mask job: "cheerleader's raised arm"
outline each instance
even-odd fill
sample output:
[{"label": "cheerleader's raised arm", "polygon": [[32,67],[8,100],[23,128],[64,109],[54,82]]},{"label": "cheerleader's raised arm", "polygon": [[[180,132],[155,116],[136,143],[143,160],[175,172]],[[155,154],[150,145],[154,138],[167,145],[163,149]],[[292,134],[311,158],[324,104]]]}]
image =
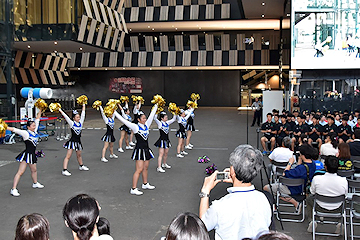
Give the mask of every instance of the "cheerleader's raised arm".
[{"label": "cheerleader's raised arm", "polygon": [[148,118],[145,123],[146,126],[149,127],[150,127],[151,124],[154,119],[158,106],[159,105],[155,104]]},{"label": "cheerleader's raised arm", "polygon": [[[135,133],[137,133],[139,129],[138,130],[138,125],[129,121],[124,118],[116,111],[114,113],[116,118],[128,127]],[[121,109],[122,111],[122,108]]]}]

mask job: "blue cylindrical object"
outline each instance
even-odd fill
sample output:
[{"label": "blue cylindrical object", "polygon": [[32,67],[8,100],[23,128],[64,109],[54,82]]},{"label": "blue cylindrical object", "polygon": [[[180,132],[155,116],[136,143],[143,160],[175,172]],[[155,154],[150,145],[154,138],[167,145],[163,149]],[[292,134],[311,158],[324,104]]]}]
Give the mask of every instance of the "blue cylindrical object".
[{"label": "blue cylindrical object", "polygon": [[23,88],[22,88],[20,92],[21,96],[25,98],[28,98],[28,95],[29,91],[33,88],[27,87]]}]

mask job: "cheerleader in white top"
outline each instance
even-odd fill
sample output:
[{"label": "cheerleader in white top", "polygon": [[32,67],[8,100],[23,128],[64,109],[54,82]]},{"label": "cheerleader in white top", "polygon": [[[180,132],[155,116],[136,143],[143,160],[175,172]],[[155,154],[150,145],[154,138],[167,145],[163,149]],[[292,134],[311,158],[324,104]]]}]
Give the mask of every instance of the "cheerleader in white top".
[{"label": "cheerleader in white top", "polygon": [[179,125],[179,129],[176,134],[177,138],[178,137],[177,156],[179,158],[183,158],[185,154],[186,156],[188,153],[184,151],[185,140],[187,137],[185,130],[186,129],[187,121],[191,115],[193,111],[193,110],[188,111],[186,112],[182,109],[180,110],[180,114],[177,118],[178,123]]},{"label": "cheerleader in white top", "polygon": [[102,107],[103,106],[99,106],[100,111],[103,119],[106,125],[107,129],[106,133],[105,134],[101,139],[103,142],[104,140],[104,146],[102,150],[102,154],[101,161],[104,162],[108,162],[108,161],[105,157],[106,151],[109,146],[111,147],[109,148],[110,154],[110,158],[118,158],[118,156],[114,154],[113,149],[115,138],[113,133],[114,127],[114,120],[115,116],[114,114],[110,117],[108,117],[106,116]]},{"label": "cheerleader in white top", "polygon": [[161,112],[158,120],[156,115],[154,119],[158,127],[160,133],[160,137],[154,145],[159,148],[158,164],[157,171],[163,173],[166,171],[162,168],[166,168],[170,169],[172,167],[166,163],[169,149],[171,145],[169,138],[169,125],[170,125],[176,121],[176,115],[173,115],[173,118],[170,120],[168,120],[168,116],[165,112]]},{"label": "cheerleader in white top", "polygon": [[[150,114],[148,120],[143,112],[139,112],[137,121],[139,122],[136,124],[124,119],[118,112],[114,112],[116,117],[133,131],[137,140],[135,148],[132,155],[132,159],[136,161],[136,169],[133,175],[132,186],[130,193],[134,195],[142,195],[143,193],[137,187],[137,183],[141,173],[143,181],[142,189],[152,189],[156,188],[148,183],[148,170],[150,159],[155,157],[148,144],[149,128],[155,116],[158,106],[155,104]],[[122,108],[119,104],[119,108],[122,109]]]},{"label": "cheerleader in white top", "polygon": [[81,155],[83,147],[81,143],[81,133],[83,128],[83,124],[85,119],[85,104],[83,104],[81,116],[80,115],[76,110],[74,110],[72,116],[72,120],[70,119],[66,113],[61,110],[63,109],[59,109],[59,111],[63,116],[69,125],[71,130],[71,136],[70,140],[65,143],[63,147],[67,149],[67,153],[65,159],[64,157],[62,175],[67,176],[71,176],[71,174],[67,169],[69,160],[74,149],[76,152],[77,158],[79,165],[79,170],[82,171],[88,171],[89,169],[87,166],[83,165],[82,155]]},{"label": "cheerleader in white top", "polygon": [[194,116],[195,118],[194,109],[190,107],[185,111],[187,115],[188,112],[191,112],[189,119],[188,117],[186,128],[187,132],[187,136],[186,140],[185,149],[191,150],[193,147],[194,146],[190,143],[191,135],[192,137],[192,132],[195,131],[194,122]]},{"label": "cheerleader in white top", "polygon": [[32,188],[44,188],[44,186],[37,181],[37,166],[36,168],[37,159],[35,151],[38,143],[39,136],[37,132],[39,124],[42,111],[39,111],[35,121],[27,121],[26,128],[27,126],[27,130],[22,130],[12,127],[7,127],[7,130],[11,131],[19,135],[23,138],[26,148],[26,149],[19,154],[16,158],[20,163],[18,170],[14,178],[13,186],[10,192],[11,195],[16,197],[21,195],[17,189],[17,186],[21,177],[25,171],[27,164],[31,171],[31,176],[33,181]]},{"label": "cheerleader in white top", "polygon": [[[122,153],[124,152],[123,147],[122,149],[122,144],[125,138],[126,147],[126,150],[132,150],[133,148],[134,147],[130,146],[129,139],[129,135],[133,134],[131,130],[124,124],[119,128],[121,135],[119,142],[119,146],[118,151]],[[132,120],[131,116],[129,115],[130,113],[130,111],[128,107],[128,102],[125,102],[125,107],[121,110],[122,116],[125,119],[131,122]]]}]

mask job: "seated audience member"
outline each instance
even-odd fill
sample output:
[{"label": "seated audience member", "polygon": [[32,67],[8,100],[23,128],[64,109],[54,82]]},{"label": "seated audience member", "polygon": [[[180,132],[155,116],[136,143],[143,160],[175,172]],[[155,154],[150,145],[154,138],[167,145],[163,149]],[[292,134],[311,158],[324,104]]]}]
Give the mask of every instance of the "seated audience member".
[{"label": "seated audience member", "polygon": [[263,157],[260,151],[249,145],[240,145],[230,154],[229,163],[230,161],[229,178],[223,181],[225,182],[232,183],[233,187],[227,188],[228,194],[220,199],[213,201],[209,208],[209,195],[211,191],[221,180],[216,180],[217,171],[210,176],[205,178],[200,195],[201,199],[200,202],[199,215],[205,224],[208,231],[215,229],[215,240],[239,240],[245,238],[255,238],[260,232],[268,231],[271,223],[272,212],[271,207],[265,195],[259,191],[257,191],[251,181],[256,177],[262,166]]},{"label": "seated audience member", "polygon": [[269,152],[266,145],[266,142],[269,141],[271,142],[271,151],[274,149],[276,140],[274,134],[272,133],[273,125],[272,119],[272,115],[273,114],[269,113],[267,115],[267,121],[262,124],[261,127],[261,131],[264,135],[261,139],[261,143],[264,151],[263,154],[267,154]]},{"label": "seated audience member", "polygon": [[327,118],[328,124],[328,130],[329,134],[332,133],[336,133],[337,135],[337,130],[338,128],[334,121],[334,118],[332,116],[328,116]]},{"label": "seated audience member", "polygon": [[278,130],[279,128],[277,135],[277,143],[280,147],[282,145],[282,141],[284,137],[288,136],[287,132],[287,128],[288,124],[287,123],[285,114],[280,116],[281,122],[280,124],[279,122],[279,126]]},{"label": "seated audience member", "polygon": [[353,164],[351,159],[350,150],[349,144],[342,142],[344,143],[340,143],[338,147],[339,148],[339,152],[338,157],[339,165],[338,170],[349,170],[353,169]]},{"label": "seated audience member", "polygon": [[360,129],[356,129],[354,132],[354,141],[349,143],[350,150],[351,156],[360,156]]},{"label": "seated audience member", "polygon": [[318,147],[320,148],[322,143],[321,136],[321,130],[322,126],[318,123],[319,121],[319,117],[316,115],[315,115],[312,120],[313,123],[310,125],[309,126],[309,130],[308,134],[309,138],[308,137],[308,142],[311,146],[312,142],[314,142],[318,143]]},{"label": "seated audience member", "polygon": [[298,118],[298,124],[294,126],[294,130],[293,131],[294,137],[292,140],[292,146],[291,148],[294,152],[296,143],[298,143],[300,146],[303,142],[302,141],[301,135],[304,134],[306,135],[308,131],[309,126],[305,123],[305,117],[304,115],[300,115]]},{"label": "seated audience member", "polygon": [[320,150],[320,155],[327,156],[337,156],[338,154],[338,138],[336,133],[332,132],[327,135],[325,139],[325,143],[321,145]]},{"label": "seated audience member", "polygon": [[97,226],[99,235],[103,235],[105,234],[110,235],[110,223],[106,218],[102,217],[100,217],[98,223],[97,221]]},{"label": "seated audience member", "polygon": [[168,240],[210,240],[209,234],[202,220],[196,215],[192,213],[187,212],[185,213],[180,213],[174,218],[169,226],[165,239]]},{"label": "seated audience member", "polygon": [[47,219],[43,216],[40,214],[36,213],[32,213],[32,214],[25,215],[19,219],[16,229],[15,238],[15,240],[49,240],[49,223]]},{"label": "seated audience member", "polygon": [[[316,166],[312,159],[316,150],[308,144],[304,144],[299,147],[300,154],[296,168],[291,169],[291,166],[294,162],[294,158],[291,158],[285,170],[283,175],[288,178],[293,178],[297,179],[300,178],[305,180],[305,186],[288,186],[277,183],[271,184],[271,188],[270,190],[270,185],[265,185],[263,190],[271,193],[271,189],[274,193],[279,189],[280,193],[288,195],[298,195],[302,193],[302,189],[306,187],[307,182],[312,180],[313,177],[316,170]],[[285,198],[280,198],[283,200],[289,202],[293,204],[298,214],[301,208],[301,204],[294,199],[290,197]],[[310,179],[308,179],[308,174],[309,176]]]},{"label": "seated audience member", "polygon": [[86,194],[80,194],[76,196],[69,199],[65,205],[63,209],[63,217],[65,221],[66,226],[70,228],[73,234],[74,240],[113,240],[113,238],[109,235],[104,234],[99,236],[98,230],[96,225],[99,218],[100,207],[97,201],[93,198]]},{"label": "seated audience member", "polygon": [[[290,150],[291,144],[291,140],[289,137],[285,137],[282,139],[282,143],[281,147],[279,147],[275,148],[273,152],[269,155],[269,159],[271,164],[275,161],[275,162],[282,163],[287,163],[293,156],[293,151]],[[285,166],[284,167],[285,169]]]},{"label": "seated audience member", "polygon": [[283,233],[279,232],[271,231],[273,232],[270,232],[266,234],[261,235],[258,239],[259,240],[293,240],[293,238]]},{"label": "seated audience member", "polygon": [[358,118],[356,118],[356,123],[353,128],[353,132],[354,132],[358,129],[360,129],[360,117]]},{"label": "seated audience member", "polygon": [[335,117],[334,122],[337,127],[339,127],[341,124],[341,119],[340,114],[336,113],[338,114],[335,114]]},{"label": "seated audience member", "polygon": [[[312,233],[312,211],[314,202],[314,195],[316,194],[333,197],[341,195],[346,195],[348,191],[348,184],[346,178],[341,177],[337,175],[337,172],[339,164],[338,160],[335,156],[331,156],[325,159],[325,165],[326,173],[323,175],[314,176],[311,184],[310,191],[313,195],[307,198],[307,215],[310,221],[307,231]],[[341,204],[337,203],[325,203],[317,200],[316,210],[323,212],[341,212]],[[341,224],[338,223],[336,233],[340,233],[340,228]],[[317,225],[315,222],[315,228]]]},{"label": "seated audience member", "polygon": [[343,142],[347,142],[351,137],[352,135],[352,131],[351,127],[347,124],[348,120],[349,119],[347,115],[344,115],[342,120],[341,125],[338,126],[338,129],[339,143]]}]

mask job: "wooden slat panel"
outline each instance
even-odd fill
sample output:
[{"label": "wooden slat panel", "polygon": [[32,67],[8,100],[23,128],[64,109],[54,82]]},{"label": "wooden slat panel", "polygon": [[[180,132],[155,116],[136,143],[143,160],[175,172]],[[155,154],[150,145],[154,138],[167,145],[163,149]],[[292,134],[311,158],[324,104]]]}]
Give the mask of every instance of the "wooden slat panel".
[{"label": "wooden slat panel", "polygon": [[24,66],[24,68],[30,68],[30,66],[32,58],[32,53],[28,52],[26,58]]},{"label": "wooden slat panel", "polygon": [[225,3],[221,5],[221,18],[224,19],[229,19],[230,17],[230,4],[226,3]]},{"label": "wooden slat panel", "polygon": [[249,66],[252,65],[253,65],[253,50],[246,50],[245,53],[245,65]]},{"label": "wooden slat panel", "polygon": [[146,36],[145,39],[145,43],[146,51],[149,52],[154,52],[154,45],[153,36]]},{"label": "wooden slat panel", "polygon": [[87,29],[87,25],[88,17],[84,15],[83,15],[81,20],[80,29],[79,27],[79,32],[77,40],[82,42],[83,40],[84,42],[84,38],[85,32]]},{"label": "wooden slat panel", "polygon": [[53,85],[57,85],[57,83],[55,77],[53,73],[53,71],[49,71],[51,70],[47,71],[50,77],[50,80]]},{"label": "wooden slat panel", "polygon": [[169,51],[168,54],[167,66],[175,66],[176,60],[176,52],[174,51]]},{"label": "wooden slat panel", "polygon": [[191,0],[183,0],[183,4],[184,6],[188,6],[191,5]]},{"label": "wooden slat panel", "polygon": [[117,29],[115,29],[115,30],[112,43],[111,48],[113,50],[115,50],[117,42],[118,42],[119,32],[121,32]]},{"label": "wooden slat panel", "polygon": [[59,57],[55,57],[54,63],[51,70],[56,71],[59,65],[60,58]]},{"label": "wooden slat panel", "polygon": [[146,0],[138,0],[139,4],[139,7],[147,7],[146,4]]},{"label": "wooden slat panel", "polygon": [[165,52],[169,51],[168,44],[168,37],[167,35],[164,35],[159,37],[160,39],[160,47],[161,51]]},{"label": "wooden slat panel", "polygon": [[98,52],[96,53],[95,62],[95,67],[101,67],[103,66],[104,52]]},{"label": "wooden slat panel", "polygon": [[89,59],[90,53],[83,53],[82,56],[81,63],[81,67],[88,67],[89,61]]},{"label": "wooden slat panel", "polygon": [[116,25],[117,27],[115,28],[118,28],[121,32],[122,28],[121,21],[119,13],[116,12],[114,13],[116,21],[117,24]]},{"label": "wooden slat panel", "polygon": [[97,39],[95,45],[100,46],[103,38],[104,33],[105,25],[104,23],[100,23],[100,26],[98,32]]},{"label": "wooden slat panel", "polygon": [[198,0],[198,5],[206,5],[207,1],[205,0]]},{"label": "wooden slat panel", "polygon": [[19,68],[20,76],[21,74],[21,79],[24,84],[29,84],[29,82],[24,68]]},{"label": "wooden slat panel", "polygon": [[117,61],[118,53],[116,52],[112,52],[110,53],[109,66],[112,67],[116,67],[117,65]]},{"label": "wooden slat panel", "polygon": [[157,51],[153,52],[153,59],[152,66],[160,66],[161,62],[161,52]]},{"label": "wooden slat panel", "polygon": [[97,8],[96,0],[91,0],[92,6],[94,10],[95,15],[95,19],[101,22],[101,19],[98,7]]},{"label": "wooden slat panel", "polygon": [[87,39],[87,43],[92,44],[92,43],[94,40],[94,35],[97,23],[98,22],[94,19],[92,19],[89,32]]},{"label": "wooden slat panel", "polygon": [[34,69],[29,69],[32,80],[34,84],[39,85],[39,82],[36,74]]},{"label": "wooden slat panel", "polygon": [[245,44],[244,42],[245,38],[245,34],[237,34],[237,50],[245,50]]},{"label": "wooden slat panel", "polygon": [[176,35],[174,36],[175,40],[175,50],[178,51],[182,51],[184,50],[183,45],[183,35]]},{"label": "wooden slat panel", "polygon": [[198,51],[198,66],[206,66],[206,51]]},{"label": "wooden slat panel", "polygon": [[41,69],[39,71],[42,82],[44,85],[49,85],[48,79],[47,78],[45,74],[45,71]]},{"label": "wooden slat panel", "polygon": [[208,19],[214,19],[214,4],[208,4],[206,5],[206,9],[205,18]]},{"label": "wooden slat panel", "polygon": [[146,58],[147,52],[141,51],[140,53],[139,51],[138,63],[138,67],[142,67],[146,66]]},{"label": "wooden slat panel", "polygon": [[230,50],[230,35],[228,34],[222,34],[221,37],[221,50],[225,50],[226,51]]},{"label": "wooden slat panel", "polygon": [[104,48],[108,48],[111,35],[113,29],[110,25],[107,30],[107,32],[104,44]]},{"label": "wooden slat panel", "polygon": [[168,5],[171,6],[176,6],[176,0],[168,0]]},{"label": "wooden slat panel", "polygon": [[[134,52],[139,52],[139,45],[138,36],[130,36],[131,51]],[[141,35],[140,37],[142,37]]]},{"label": "wooden slat panel", "polygon": [[191,51],[183,51],[183,53],[182,66],[190,66],[191,62]]},{"label": "wooden slat panel", "polygon": [[166,21],[168,20],[168,16],[169,8],[168,6],[161,6],[160,11],[160,15],[159,20],[162,21]]},{"label": "wooden slat panel", "polygon": [[44,70],[48,70],[49,68],[49,66],[51,62],[52,56],[51,55],[47,55],[46,58],[45,63],[43,68]]},{"label": "wooden slat panel", "polygon": [[230,50],[229,53],[229,65],[232,66],[237,66],[238,60],[237,50]]},{"label": "wooden slat panel", "polygon": [[254,40],[253,46],[253,50],[261,50],[261,39],[262,35],[260,34],[253,34]]},{"label": "wooden slat panel", "polygon": [[184,6],[183,5],[179,5],[175,7],[175,20],[183,20],[184,12],[183,14],[184,10]]},{"label": "wooden slat panel", "polygon": [[146,7],[145,14],[145,21],[153,21],[154,7],[152,6],[148,6],[150,7]]},{"label": "wooden slat panel", "polygon": [[261,50],[261,65],[269,65],[270,61],[270,54],[269,50]]},{"label": "wooden slat panel", "polygon": [[65,71],[68,61],[68,59],[66,58],[64,58],[61,65],[60,70],[61,71]]},{"label": "wooden slat panel", "polygon": [[153,0],[153,5],[156,7],[160,7],[161,5],[161,0]]},{"label": "wooden slat panel", "polygon": [[214,49],[214,38],[213,34],[207,34],[206,36],[205,34],[205,38],[206,50],[209,51],[213,51]]},{"label": "wooden slat panel", "polygon": [[199,14],[199,5],[191,5],[190,8],[190,19],[193,20],[198,20]]},{"label": "wooden slat panel", "polygon": [[124,52],[124,42],[125,34],[126,34],[125,32],[121,32],[120,40],[119,43],[117,51],[120,52]]},{"label": "wooden slat panel", "polygon": [[120,4],[118,6],[117,12],[120,13],[121,13],[124,5],[125,0],[120,0]]},{"label": "wooden slat panel", "polygon": [[106,11],[107,10],[110,21],[112,27],[116,28],[117,27],[115,23],[115,18],[113,14],[112,9],[108,7],[106,7]]},{"label": "wooden slat panel", "polygon": [[190,35],[190,50],[193,51],[198,51],[199,49],[198,35]]},{"label": "wooden slat panel", "polygon": [[132,7],[132,1],[130,0],[124,0],[124,6],[125,8],[129,8]]},{"label": "wooden slat panel", "polygon": [[221,66],[222,64],[222,51],[218,50],[216,50],[214,51],[213,60],[213,65],[216,66]]},{"label": "wooden slat panel", "polygon": [[102,4],[100,4],[100,8],[104,23],[107,25],[109,25],[108,19],[106,15],[106,13],[105,6]]},{"label": "wooden slat panel", "polygon": [[39,54],[41,53],[37,54],[35,62],[35,66],[34,67],[35,69],[39,69],[40,67],[41,62],[42,60],[43,54]]},{"label": "wooden slat panel", "polygon": [[19,67],[21,60],[23,52],[24,51],[19,51],[19,49],[16,53],[15,59],[14,61],[14,65],[17,69]]},{"label": "wooden slat panel", "polygon": [[123,66],[128,67],[132,66],[131,65],[132,56],[132,52],[126,52],[125,51],[124,56]]},{"label": "wooden slat panel", "polygon": [[133,22],[138,21],[139,12],[139,8],[137,7],[132,7],[131,10],[130,18],[130,22]]},{"label": "wooden slat panel", "polygon": [[84,5],[86,13],[87,16],[93,18],[90,5],[89,2],[89,0],[83,0]]}]

